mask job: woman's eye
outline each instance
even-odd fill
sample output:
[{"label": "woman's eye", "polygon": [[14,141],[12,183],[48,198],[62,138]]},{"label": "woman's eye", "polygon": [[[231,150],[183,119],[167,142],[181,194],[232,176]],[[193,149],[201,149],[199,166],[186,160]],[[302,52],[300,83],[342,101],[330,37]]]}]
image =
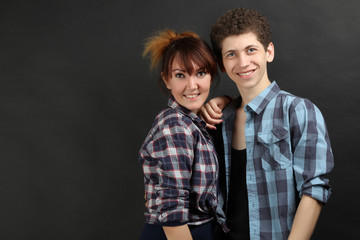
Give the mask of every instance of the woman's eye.
[{"label": "woman's eye", "polygon": [[176,73],[175,76],[177,78],[184,78],[184,74],[180,73]]},{"label": "woman's eye", "polygon": [[205,76],[207,73],[205,71],[201,71],[197,73],[197,76]]}]

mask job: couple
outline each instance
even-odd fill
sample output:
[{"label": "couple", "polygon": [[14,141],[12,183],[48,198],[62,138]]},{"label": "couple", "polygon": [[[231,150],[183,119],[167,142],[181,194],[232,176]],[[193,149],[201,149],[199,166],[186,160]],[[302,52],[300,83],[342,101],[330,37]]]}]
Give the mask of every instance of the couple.
[{"label": "couple", "polygon": [[[326,176],[333,168],[333,157],[329,139],[324,120],[318,108],[307,99],[300,98],[281,90],[275,82],[270,82],[267,73],[267,62],[272,62],[274,55],[274,46],[270,38],[270,29],[268,21],[255,10],[239,8],[231,10],[217,20],[211,31],[211,41],[214,53],[207,44],[194,33],[186,32],[178,35],[169,29],[147,40],[144,55],[150,54],[153,67],[160,65],[161,79],[170,93],[168,108],[158,114],[139,152],[139,159],[144,173],[146,208],[146,224],[139,239],[310,239],[314,229],[323,204],[327,202],[330,194],[330,186]],[[203,106],[208,96],[212,81],[217,73],[216,59],[221,70],[227,73],[237,86],[240,96],[234,99],[226,96],[215,98]]]}]

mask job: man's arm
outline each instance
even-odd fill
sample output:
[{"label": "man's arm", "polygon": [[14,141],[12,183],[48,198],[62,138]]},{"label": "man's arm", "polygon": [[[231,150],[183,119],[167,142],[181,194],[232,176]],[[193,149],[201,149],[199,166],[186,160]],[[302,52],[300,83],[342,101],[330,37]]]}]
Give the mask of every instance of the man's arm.
[{"label": "man's arm", "polygon": [[222,114],[222,111],[226,106],[228,104],[232,101],[232,98],[224,95],[225,96],[221,96],[213,98],[201,108],[200,113],[201,118],[206,122],[207,126],[207,128],[215,130],[216,129],[215,125],[220,123],[222,122],[221,118]]},{"label": "man's arm", "polygon": [[322,208],[322,203],[304,194],[301,199],[295,216],[290,234],[287,240],[307,240],[311,237],[316,225],[319,216]]},{"label": "man's arm", "polygon": [[168,240],[192,240],[192,237],[189,228],[187,224],[184,225],[171,227],[167,226],[163,226],[164,231],[166,236]]},{"label": "man's arm", "polygon": [[297,210],[295,216],[292,228],[288,239],[310,239],[315,227],[322,208],[322,204],[326,203],[331,193],[331,187],[326,176],[333,169],[334,163],[330,142],[324,119],[319,109],[307,99],[293,102],[295,103],[290,109],[290,126],[292,139],[293,155],[294,159],[293,164],[294,174],[296,181],[297,189],[302,196]]}]

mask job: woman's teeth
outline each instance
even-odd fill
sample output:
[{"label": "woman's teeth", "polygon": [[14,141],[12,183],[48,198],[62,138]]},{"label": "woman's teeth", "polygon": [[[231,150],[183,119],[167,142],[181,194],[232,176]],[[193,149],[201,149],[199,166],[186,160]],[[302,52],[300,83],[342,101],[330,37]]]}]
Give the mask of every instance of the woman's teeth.
[{"label": "woman's teeth", "polygon": [[198,94],[193,94],[189,95],[185,95],[185,97],[190,98],[194,98],[200,95]]}]

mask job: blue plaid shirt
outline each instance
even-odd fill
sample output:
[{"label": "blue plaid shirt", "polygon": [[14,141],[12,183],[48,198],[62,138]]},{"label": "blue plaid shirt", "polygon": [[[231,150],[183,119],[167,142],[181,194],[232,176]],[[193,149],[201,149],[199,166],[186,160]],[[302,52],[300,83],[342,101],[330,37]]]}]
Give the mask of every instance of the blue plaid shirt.
[{"label": "blue plaid shirt", "polygon": [[139,160],[144,173],[146,208],[145,217],[147,223],[168,226],[173,226],[185,224],[194,225],[199,225],[210,221],[214,218],[223,224],[225,221],[223,213],[216,214],[217,204],[217,194],[218,166],[216,153],[210,137],[205,128],[206,123],[195,114],[178,104],[173,97],[170,97],[168,103],[169,107],[158,114],[154,122],[152,127],[139,151]]},{"label": "blue plaid shirt", "polygon": [[[259,239],[287,239],[291,228],[299,199],[305,194],[321,202],[326,203],[330,195],[330,185],[326,176],[333,168],[334,162],[328,134],[323,117],[318,108],[307,99],[300,98],[281,90],[275,82],[273,83],[244,107],[247,118],[245,128],[247,158],[246,181],[247,185],[250,234],[252,240]],[[216,146],[219,156],[220,170],[220,185],[224,198],[219,198],[219,204],[226,210],[226,201],[229,190],[232,140],[235,116],[235,110],[241,105],[241,98],[239,97],[229,104],[223,111],[223,121],[221,131],[217,131]]]}]

